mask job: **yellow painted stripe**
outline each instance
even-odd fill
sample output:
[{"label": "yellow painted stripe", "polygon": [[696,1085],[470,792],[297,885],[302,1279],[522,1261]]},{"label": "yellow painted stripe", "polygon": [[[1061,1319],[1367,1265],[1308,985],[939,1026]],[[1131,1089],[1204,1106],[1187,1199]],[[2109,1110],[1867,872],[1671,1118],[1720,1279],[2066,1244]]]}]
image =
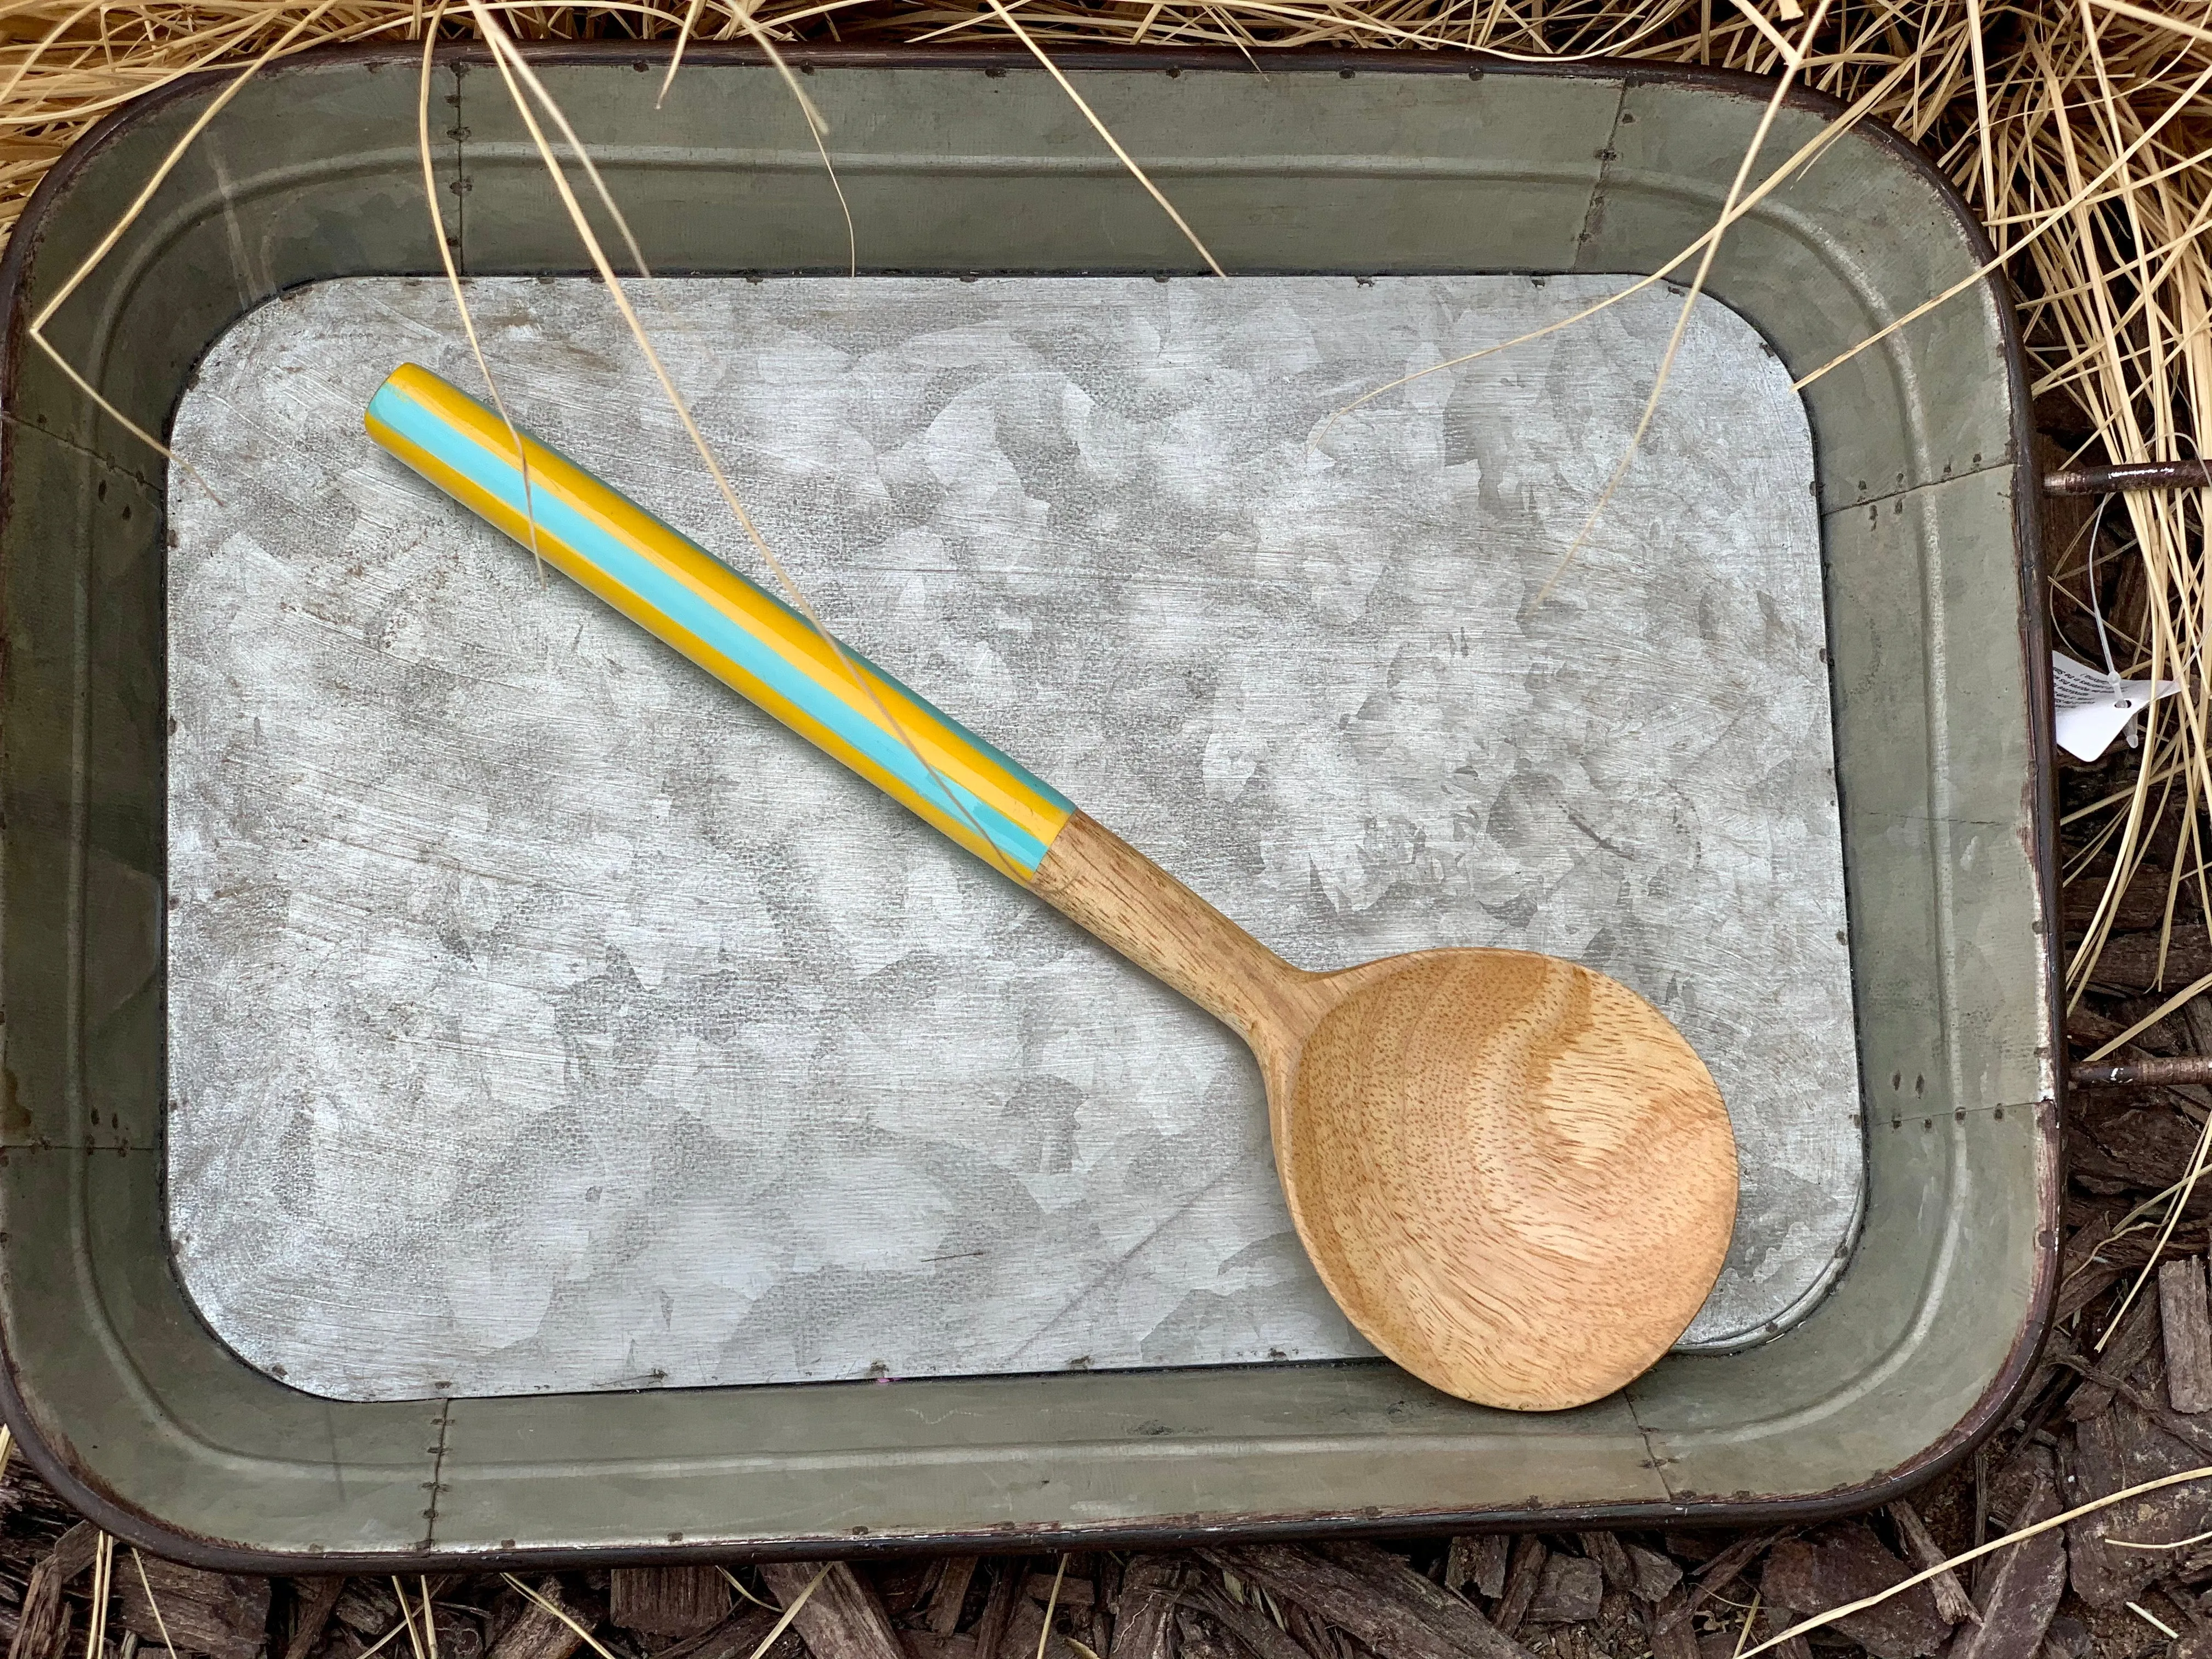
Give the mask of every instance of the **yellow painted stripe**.
[{"label": "yellow painted stripe", "polygon": [[[525,435],[523,446],[538,550],[551,563],[988,861],[1026,880],[1073,811],[1065,797],[847,648],[848,665],[805,618],[556,452]],[[520,544],[532,543],[514,445],[497,415],[428,371],[410,363],[393,374],[370,407],[366,425],[379,443]]]}]

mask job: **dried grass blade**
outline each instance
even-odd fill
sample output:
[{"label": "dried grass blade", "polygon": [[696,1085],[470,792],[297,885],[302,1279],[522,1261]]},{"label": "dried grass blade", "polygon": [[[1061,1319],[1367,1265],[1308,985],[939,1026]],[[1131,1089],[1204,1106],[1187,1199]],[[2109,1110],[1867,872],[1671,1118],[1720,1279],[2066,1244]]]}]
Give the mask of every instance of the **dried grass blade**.
[{"label": "dried grass blade", "polygon": [[1218,278],[1228,275],[1175,206],[1125,149],[1115,137],[1053,60],[1006,7],[1003,0],[988,0],[993,9],[1044,67],[1125,167],[1164,211]]}]

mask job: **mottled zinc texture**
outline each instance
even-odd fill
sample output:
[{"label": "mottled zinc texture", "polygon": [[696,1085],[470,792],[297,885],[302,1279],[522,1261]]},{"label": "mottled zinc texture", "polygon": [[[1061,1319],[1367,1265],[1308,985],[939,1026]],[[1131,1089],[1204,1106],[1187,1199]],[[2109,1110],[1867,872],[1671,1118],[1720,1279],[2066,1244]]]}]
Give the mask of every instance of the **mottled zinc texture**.
[{"label": "mottled zinc texture", "polygon": [[[443,287],[383,279],[327,283],[265,306],[219,342],[178,415],[173,491],[169,1206],[182,1278],[213,1328],[250,1362],[319,1394],[362,1398],[1320,1358],[1365,1352],[1307,1267],[1275,1186],[1259,1079],[1237,1040],[408,474],[362,434],[365,401],[403,357],[477,383]],[[1625,448],[1680,301],[1654,289],[1571,328],[1331,413],[1378,383],[1565,317],[1619,284],[1607,278],[679,280],[638,284],[637,304],[767,536],[833,629],[1052,781],[1295,961],[1318,967],[1445,943],[1539,948],[1589,962],[1652,997],[1708,1059],[1741,1135],[1745,1192],[1735,1253],[1694,1337],[1739,1340],[1803,1309],[1851,1240],[1863,1181],[1808,430],[1785,373],[1732,313],[1700,305],[1651,432],[1589,543],[1534,605]],[[597,284],[524,279],[475,283],[477,319],[515,418],[750,573],[759,571]]]}]

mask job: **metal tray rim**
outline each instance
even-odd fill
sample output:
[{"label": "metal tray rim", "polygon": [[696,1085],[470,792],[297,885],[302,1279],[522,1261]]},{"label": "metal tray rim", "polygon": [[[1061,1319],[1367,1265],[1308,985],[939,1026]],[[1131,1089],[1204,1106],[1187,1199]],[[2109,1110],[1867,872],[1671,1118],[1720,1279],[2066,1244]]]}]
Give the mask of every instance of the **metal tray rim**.
[{"label": "metal tray rim", "polygon": [[[2065,1105],[2063,1067],[2057,1067],[2050,1099],[2037,1110],[2037,1261],[2027,1313],[2003,1364],[1966,1414],[1913,1456],[1868,1481],[1823,1492],[1765,1498],[1750,1496],[1485,1510],[1366,1510],[1356,1515],[1270,1516],[1227,1511],[1188,1514],[1140,1526],[1114,1522],[927,1534],[842,1534],[732,1546],[709,1540],[633,1548],[592,1547],[471,1550],[465,1558],[476,1570],[735,1559],[800,1559],[1183,1545],[1219,1540],[1504,1531],[1537,1527],[1806,1522],[1865,1509],[1929,1480],[1953,1465],[1996,1425],[2027,1382],[2049,1325],[2057,1284],[2061,1131]],[[181,1531],[131,1504],[45,1443],[20,1384],[16,1359],[0,1332],[0,1409],[27,1462],[71,1505],[110,1534],[181,1562],[228,1572],[301,1573],[404,1570],[463,1559],[452,1548],[319,1555],[261,1549]],[[1771,97],[1771,81],[1746,73],[1595,58],[1567,63],[1320,47],[1276,52],[1264,59],[1267,73],[1508,76],[1697,88],[1745,100]],[[169,103],[197,97],[236,77],[219,69],[187,76],[116,111],[52,166],[33,194],[0,264],[6,343],[0,358],[0,409],[9,409],[28,342],[22,292],[29,262],[69,182],[94,157]],[[2008,284],[1996,272],[1984,280],[1995,301],[2013,405],[2014,556],[2022,592],[2021,645],[2031,664],[2046,652],[2040,594],[2040,547],[2025,357]],[[1035,70],[1035,60],[1020,47],[833,46],[793,47],[783,55],[797,67]],[[2056,780],[2047,679],[2030,673],[2033,852],[2045,916],[2057,914]],[[1229,48],[1059,47],[1054,58],[1065,68],[1252,75],[1252,64]],[[1978,261],[1990,264],[1995,252],[1960,196],[1926,154],[1885,124],[1864,119],[1856,125],[1935,190]],[[668,43],[580,43],[526,46],[532,61],[550,65],[664,61]],[[415,46],[351,46],[316,50],[269,67],[264,80],[343,62],[414,68],[422,58]],[[692,63],[760,66],[769,59],[753,46],[700,42],[686,52]],[[0,422],[0,515],[12,511],[15,422]],[[1827,94],[1796,88],[1784,105],[1833,121],[1847,106]],[[2039,963],[2047,1008],[2057,1006],[2058,951],[2046,930]],[[435,49],[440,64],[490,64],[487,51],[465,42]]]}]

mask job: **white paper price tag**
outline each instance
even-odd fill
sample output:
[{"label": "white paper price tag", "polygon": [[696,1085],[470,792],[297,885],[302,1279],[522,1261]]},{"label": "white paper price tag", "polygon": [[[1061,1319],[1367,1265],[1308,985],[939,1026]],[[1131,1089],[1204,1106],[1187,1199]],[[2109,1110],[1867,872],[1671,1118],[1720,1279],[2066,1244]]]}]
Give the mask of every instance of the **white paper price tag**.
[{"label": "white paper price tag", "polygon": [[2179,690],[2179,682],[2162,680],[2156,682],[2124,680],[2056,652],[2051,653],[2057,741],[2066,751],[2087,763],[2098,760],[2138,713],[2155,701]]}]

